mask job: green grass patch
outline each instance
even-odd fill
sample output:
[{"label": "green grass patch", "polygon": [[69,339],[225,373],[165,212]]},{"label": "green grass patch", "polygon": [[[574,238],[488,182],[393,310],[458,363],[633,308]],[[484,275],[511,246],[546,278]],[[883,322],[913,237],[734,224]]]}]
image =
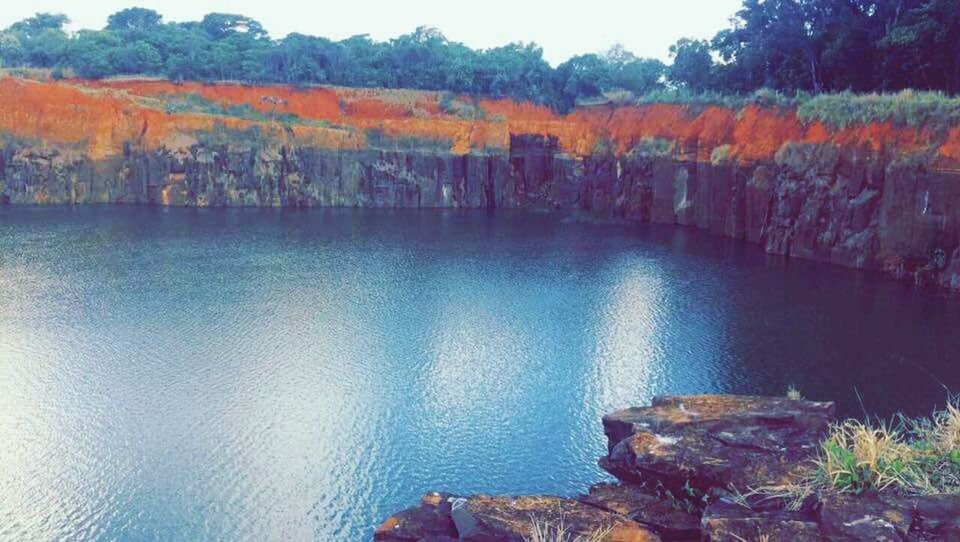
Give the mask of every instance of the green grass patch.
[{"label": "green grass patch", "polygon": [[800,119],[807,122],[818,121],[834,128],[844,128],[852,126],[880,122],[890,122],[899,126],[943,128],[960,124],[960,97],[952,97],[936,92],[921,92],[905,91],[895,94],[864,94],[860,95],[852,93],[828,94],[812,97],[799,104],[797,112]]},{"label": "green grass patch", "polygon": [[169,114],[183,114],[188,113],[227,116],[256,121],[273,121],[287,123],[303,124],[303,120],[295,115],[287,113],[271,113],[260,111],[247,104],[228,104],[210,100],[196,93],[185,93],[183,94],[167,94],[159,99],[165,112]]},{"label": "green grass patch", "polygon": [[637,97],[634,102],[637,105],[667,104],[686,105],[694,107],[719,106],[734,109],[740,109],[750,105],[757,105],[767,107],[792,108],[809,99],[809,95],[801,92],[791,95],[768,89],[760,89],[750,94],[727,94],[712,92],[693,92],[682,89],[665,89],[651,92]]},{"label": "green grass patch", "polygon": [[479,99],[475,97],[459,96],[450,92],[442,92],[439,97],[438,106],[442,113],[460,118],[466,120],[485,120],[486,113],[481,106]]},{"label": "green grass patch", "polygon": [[308,126],[340,130],[353,131],[352,127],[331,123],[326,120],[305,119],[291,113],[271,112],[265,112],[257,109],[248,104],[229,104],[208,99],[197,93],[185,93],[181,94],[165,94],[155,97],[139,96],[135,98],[144,106],[162,110],[168,114],[199,114],[230,117],[259,122],[276,122],[288,125]]},{"label": "green grass patch", "polygon": [[627,154],[632,157],[645,157],[654,158],[671,156],[674,150],[675,142],[666,139],[649,137],[639,140]]},{"label": "green grass patch", "polygon": [[697,110],[709,106],[718,106],[734,109],[741,109],[750,105],[784,109],[796,108],[798,118],[805,123],[820,122],[834,129],[843,129],[851,126],[882,122],[889,122],[899,126],[941,129],[960,125],[960,97],[953,97],[937,92],[905,91],[893,94],[857,94],[850,92],[814,95],[802,92],[787,94],[768,89],[762,89],[747,95],[725,94],[710,92],[699,93],[682,90],[667,90],[655,91],[635,98],[634,105],[670,104],[687,105]]}]

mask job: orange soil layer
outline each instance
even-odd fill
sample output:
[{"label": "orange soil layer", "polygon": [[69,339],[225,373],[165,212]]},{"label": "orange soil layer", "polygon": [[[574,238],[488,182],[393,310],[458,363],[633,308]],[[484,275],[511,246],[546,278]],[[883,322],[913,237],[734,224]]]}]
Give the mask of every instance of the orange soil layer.
[{"label": "orange soil layer", "polygon": [[[281,86],[214,85],[146,80],[38,82],[6,77],[0,79],[0,133],[57,144],[76,145],[95,158],[121,154],[125,143],[151,148],[187,146],[198,137],[222,127],[241,130],[256,126],[273,137],[286,141],[332,148],[362,148],[371,129],[396,138],[419,138],[439,141],[458,154],[487,149],[506,149],[511,134],[536,134],[556,136],[564,152],[588,156],[599,144],[609,142],[620,153],[627,152],[644,139],[657,138],[674,141],[683,157],[708,162],[715,147],[728,146],[728,155],[744,162],[770,159],[785,142],[815,142],[905,152],[936,145],[943,160],[960,163],[960,126],[939,137],[931,131],[877,123],[833,131],[818,122],[806,124],[797,119],[795,111],[749,106],[740,111],[709,106],[695,113],[683,105],[607,106],[584,108],[563,117],[542,106],[505,100],[482,99],[475,104],[484,112],[477,120],[442,112],[440,93],[408,90],[353,89],[332,87],[303,89]],[[313,124],[285,124],[198,113],[169,114],[143,99],[192,94],[223,105],[245,105],[266,114],[291,114],[305,120],[330,122],[331,128]],[[469,98],[462,98],[463,104],[475,105]]]}]

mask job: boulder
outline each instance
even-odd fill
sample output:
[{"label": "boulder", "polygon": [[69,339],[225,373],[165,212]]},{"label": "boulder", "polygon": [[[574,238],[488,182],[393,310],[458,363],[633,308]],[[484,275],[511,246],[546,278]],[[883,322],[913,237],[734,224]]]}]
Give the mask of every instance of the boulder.
[{"label": "boulder", "polygon": [[451,502],[453,498],[448,495],[437,493],[432,493],[423,497],[419,506],[402,511],[388,518],[375,531],[374,540],[394,542],[441,542],[445,540],[458,540],[458,534],[451,516]]},{"label": "boulder", "polygon": [[815,454],[835,415],[834,403],[751,396],[706,396],[657,397],[650,407],[624,409],[604,417],[603,423],[608,442],[608,455],[599,460],[602,467],[624,482],[655,484],[674,496],[689,500],[694,505],[703,505],[705,496],[713,489],[734,489],[745,493],[760,487],[778,485],[793,481],[806,462]]}]

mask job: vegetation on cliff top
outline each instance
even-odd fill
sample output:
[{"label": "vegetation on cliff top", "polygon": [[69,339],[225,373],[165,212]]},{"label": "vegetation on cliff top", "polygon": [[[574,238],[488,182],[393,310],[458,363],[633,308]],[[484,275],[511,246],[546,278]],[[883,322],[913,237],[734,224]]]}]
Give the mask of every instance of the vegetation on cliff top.
[{"label": "vegetation on cliff top", "polygon": [[751,105],[776,108],[795,108],[800,120],[806,122],[821,122],[833,128],[841,129],[856,125],[864,125],[877,122],[889,122],[899,126],[943,128],[960,125],[960,97],[950,96],[942,92],[905,90],[895,93],[879,93],[859,94],[847,92],[812,94],[801,90],[791,95],[769,89],[760,89],[749,94],[724,94],[716,92],[691,92],[687,90],[664,89],[650,92],[632,99],[630,103],[641,105],[664,103],[684,104],[697,107],[716,106],[738,109]]},{"label": "vegetation on cliff top", "polygon": [[[156,11],[132,7],[111,15],[105,29],[66,33],[64,15],[42,13],[16,23],[0,33],[0,61],[3,67],[31,66],[92,79],[127,74],[160,76],[175,80],[232,80],[255,83],[330,84],[346,86],[443,90],[537,102],[565,112],[579,101],[620,95],[635,96],[666,89],[688,92],[744,95],[765,87],[786,94],[836,92],[894,92],[909,88],[954,93],[960,91],[960,0],[745,0],[729,28],[718,33],[712,41],[681,39],[670,49],[672,65],[638,57],[616,45],[604,54],[579,55],[552,69],[535,43],[517,43],[480,51],[448,39],[435,29],[422,28],[384,43],[362,35],[339,41],[297,34],[273,40],[259,22],[243,15],[213,13],[196,22],[166,23]],[[852,116],[831,102],[808,106],[812,116],[828,110],[843,123]]]},{"label": "vegetation on cliff top", "polygon": [[936,411],[931,417],[911,418],[901,416],[890,423],[857,420],[853,419],[833,425],[827,438],[821,443],[818,457],[802,479],[788,485],[769,488],[760,488],[759,492],[789,498],[795,507],[801,506],[806,497],[813,494],[836,493],[858,494],[888,491],[906,495],[960,494],[960,404],[956,397],[949,401],[944,409]]}]

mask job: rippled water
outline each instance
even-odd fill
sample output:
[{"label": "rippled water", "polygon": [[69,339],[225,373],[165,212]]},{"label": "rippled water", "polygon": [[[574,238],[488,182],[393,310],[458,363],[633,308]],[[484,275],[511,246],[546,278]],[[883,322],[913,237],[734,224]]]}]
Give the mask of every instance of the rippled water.
[{"label": "rippled water", "polygon": [[846,413],[860,412],[855,387],[871,412],[926,411],[945,396],[941,383],[960,390],[960,301],[851,271],[763,256],[757,248],[684,229],[567,224],[551,216],[445,212],[210,210],[87,207],[79,208],[0,208],[0,539],[264,539],[364,540],[389,512],[412,504],[426,491],[572,494],[603,478],[594,461],[605,449],[599,418],[609,409],[647,402],[654,394],[706,392],[782,393],[791,382],[811,398],[837,399]]}]

